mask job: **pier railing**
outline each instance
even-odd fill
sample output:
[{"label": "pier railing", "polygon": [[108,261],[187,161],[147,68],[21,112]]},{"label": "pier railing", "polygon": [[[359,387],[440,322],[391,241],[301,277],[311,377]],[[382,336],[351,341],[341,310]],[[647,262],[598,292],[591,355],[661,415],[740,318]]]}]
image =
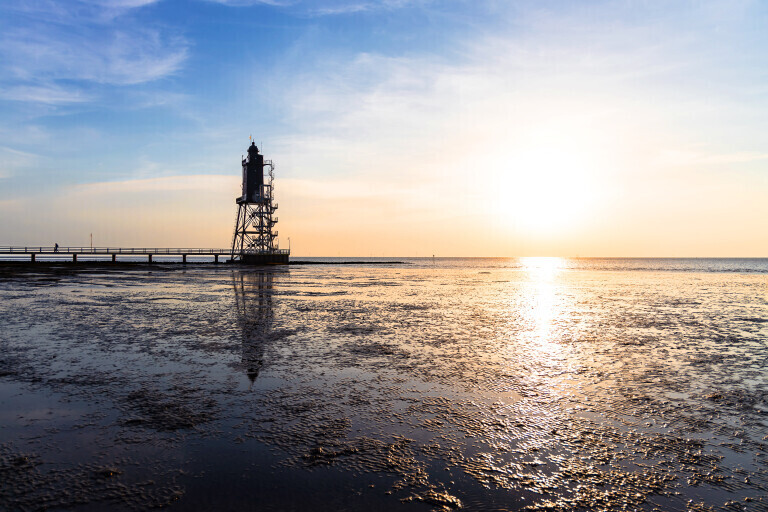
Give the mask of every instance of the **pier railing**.
[{"label": "pier railing", "polygon": [[74,263],[78,261],[78,256],[109,256],[114,263],[119,255],[124,256],[146,256],[147,262],[152,263],[154,256],[181,256],[182,262],[186,264],[188,256],[212,256],[214,262],[218,264],[220,256],[227,256],[231,254],[231,249],[205,248],[134,248],[110,247],[29,246],[0,246],[0,254],[9,255],[28,255],[31,262],[35,262],[38,256],[44,256],[49,260],[54,256],[69,255]]},{"label": "pier railing", "polygon": [[[117,262],[117,256],[146,256],[149,263],[153,261],[153,256],[182,256],[182,262],[186,264],[188,256],[212,256],[215,263],[219,263],[219,256],[231,256],[231,249],[209,248],[133,248],[109,247],[30,246],[0,246],[0,254],[7,255],[28,255],[31,262],[35,262],[38,256],[51,256],[70,255],[73,262],[78,262],[78,256],[110,256],[113,262]],[[271,251],[262,251],[246,252],[244,256],[253,257],[283,255],[287,264],[287,257],[291,252],[287,249],[278,249]],[[274,258],[270,258],[270,262],[274,262]]]},{"label": "pier railing", "polygon": [[0,246],[0,254],[82,254],[109,255],[113,254],[138,255],[220,255],[230,254],[231,249],[205,248],[127,248],[105,247],[65,247],[61,246],[57,247],[53,246],[46,247],[42,246]]}]

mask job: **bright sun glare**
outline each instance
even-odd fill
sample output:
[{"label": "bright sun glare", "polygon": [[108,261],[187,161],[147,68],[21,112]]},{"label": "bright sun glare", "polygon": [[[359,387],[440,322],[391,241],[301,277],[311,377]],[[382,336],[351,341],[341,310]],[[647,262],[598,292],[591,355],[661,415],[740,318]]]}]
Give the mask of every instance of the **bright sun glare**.
[{"label": "bright sun glare", "polygon": [[539,146],[517,152],[502,163],[498,161],[495,197],[495,213],[501,217],[505,223],[517,230],[538,234],[554,234],[578,226],[588,214],[596,192],[596,181],[594,177],[594,166],[584,151],[578,148],[562,144],[558,146]]}]

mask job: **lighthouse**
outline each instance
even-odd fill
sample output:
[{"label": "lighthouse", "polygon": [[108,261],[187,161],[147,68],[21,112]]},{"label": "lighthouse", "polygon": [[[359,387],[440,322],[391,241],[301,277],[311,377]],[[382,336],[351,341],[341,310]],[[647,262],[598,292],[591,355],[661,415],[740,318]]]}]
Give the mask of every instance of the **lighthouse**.
[{"label": "lighthouse", "polygon": [[271,160],[266,160],[252,141],[247,150],[247,155],[242,161],[242,195],[236,199],[238,209],[231,253],[231,261],[240,263],[260,265],[275,264],[288,264],[290,250],[281,250],[276,243],[278,233],[274,228],[278,221],[275,215],[278,205],[273,203],[274,189],[274,166]]}]

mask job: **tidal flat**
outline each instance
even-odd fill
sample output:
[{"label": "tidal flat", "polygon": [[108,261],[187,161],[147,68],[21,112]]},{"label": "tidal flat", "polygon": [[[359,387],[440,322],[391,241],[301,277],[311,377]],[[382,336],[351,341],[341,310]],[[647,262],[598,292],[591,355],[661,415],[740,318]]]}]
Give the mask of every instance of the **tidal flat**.
[{"label": "tidal flat", "polygon": [[686,260],[444,259],[422,258],[389,265],[335,264],[249,268],[226,265],[125,265],[56,263],[0,267],[0,510],[340,510],[768,510],[768,260]]}]

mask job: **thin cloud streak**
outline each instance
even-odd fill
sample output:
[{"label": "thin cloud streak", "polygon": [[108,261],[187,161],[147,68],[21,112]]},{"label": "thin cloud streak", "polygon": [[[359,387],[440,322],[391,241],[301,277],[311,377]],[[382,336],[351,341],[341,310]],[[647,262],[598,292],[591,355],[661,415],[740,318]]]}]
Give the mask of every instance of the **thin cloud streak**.
[{"label": "thin cloud streak", "polygon": [[72,88],[68,88],[52,84],[44,84],[42,85],[21,85],[0,89],[0,98],[13,101],[39,103],[53,105],[83,103],[91,101],[94,97],[79,90]]},{"label": "thin cloud streak", "polygon": [[335,16],[382,10],[392,10],[405,8],[420,3],[428,3],[428,0],[390,0],[368,1],[326,0],[236,0],[207,0],[232,7],[242,7],[258,5],[266,5],[286,9],[299,14],[313,16]]},{"label": "thin cloud streak", "polygon": [[162,0],[6,0],[3,4],[2,9],[11,15],[21,16],[44,23],[56,25],[108,24],[117,18],[125,15],[136,9],[144,7],[160,2]]},{"label": "thin cloud streak", "polygon": [[0,83],[6,99],[51,104],[81,103],[95,100],[99,95],[83,93],[83,86],[89,84],[119,86],[142,84],[170,76],[178,72],[188,57],[188,43],[182,36],[171,33],[166,35],[166,28],[144,26],[124,14],[154,2],[136,0],[117,2],[78,2],[76,6],[59,2],[33,3],[29,5],[14,3],[3,6],[0,10],[23,19],[25,23],[15,24],[6,20],[0,39]]},{"label": "thin cloud streak", "polygon": [[115,195],[113,194],[124,195],[148,192],[171,192],[225,190],[230,191],[232,195],[237,192],[239,176],[209,175],[178,175],[153,178],[132,179],[119,181],[101,182],[74,185],[65,189],[65,194],[70,194],[80,197],[96,197],[106,194]]},{"label": "thin cloud streak", "polygon": [[156,80],[172,74],[178,70],[188,55],[186,43],[181,37],[164,37],[158,30],[139,28],[123,30],[99,29],[85,29],[79,34],[74,33],[76,27],[68,27],[64,30],[37,27],[8,31],[0,40],[4,61],[5,75],[23,81],[81,80],[104,84],[121,85],[137,84]]},{"label": "thin cloud streak", "polygon": [[7,178],[13,175],[17,170],[27,168],[39,161],[40,157],[37,155],[32,153],[21,151],[8,147],[0,146],[0,178]]}]

